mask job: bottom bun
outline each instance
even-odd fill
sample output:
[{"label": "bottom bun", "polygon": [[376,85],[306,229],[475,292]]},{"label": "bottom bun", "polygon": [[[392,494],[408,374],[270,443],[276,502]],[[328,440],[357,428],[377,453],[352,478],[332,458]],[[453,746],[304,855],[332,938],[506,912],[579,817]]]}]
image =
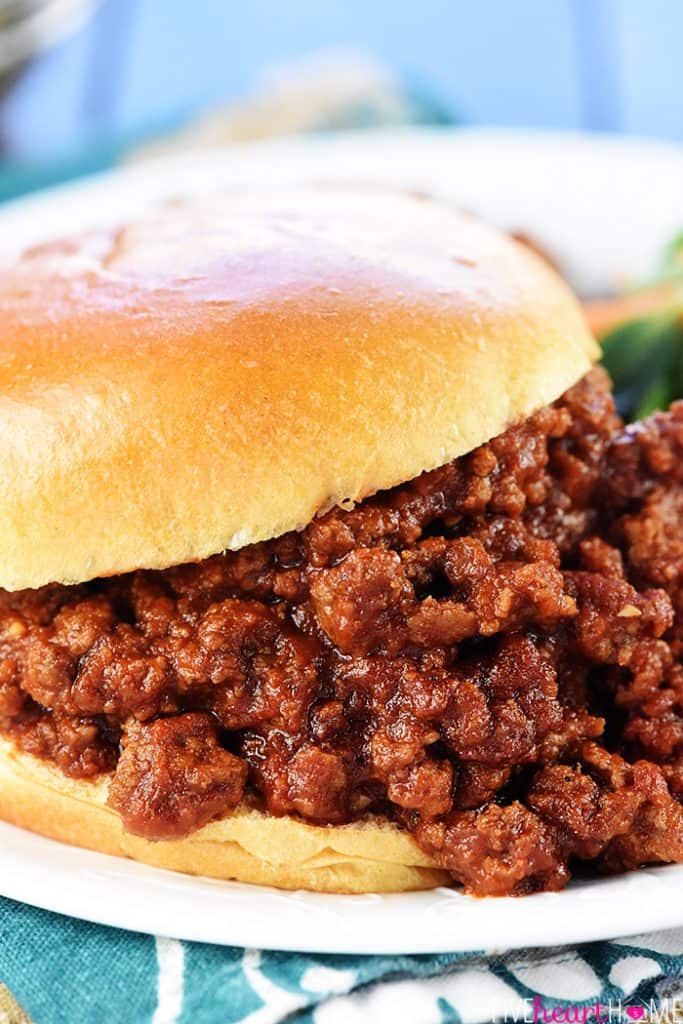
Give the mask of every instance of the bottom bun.
[{"label": "bottom bun", "polygon": [[438,869],[408,834],[386,819],[370,817],[346,826],[312,826],[294,817],[276,818],[244,804],[224,818],[207,825],[184,839],[153,842],[125,833],[118,813],[106,805],[108,778],[91,781],[70,779],[49,764],[18,751],[8,740],[0,739],[0,819],[62,842],[189,874],[273,886],[284,889],[304,889],[334,893],[392,892],[432,888],[450,881],[448,874]]}]

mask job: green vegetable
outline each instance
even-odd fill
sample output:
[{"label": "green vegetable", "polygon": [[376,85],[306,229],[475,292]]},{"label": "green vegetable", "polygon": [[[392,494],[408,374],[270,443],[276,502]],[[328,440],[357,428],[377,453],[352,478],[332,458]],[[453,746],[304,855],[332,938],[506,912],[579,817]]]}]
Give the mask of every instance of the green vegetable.
[{"label": "green vegetable", "polygon": [[666,247],[654,285],[680,281],[681,289],[675,288],[674,294],[665,307],[652,314],[620,324],[602,339],[603,362],[612,378],[619,411],[627,419],[639,419],[657,409],[666,409],[674,399],[683,398],[683,232]]},{"label": "green vegetable", "polygon": [[683,231],[669,243],[664,252],[659,274],[658,279],[663,281],[672,280],[683,279]]},{"label": "green vegetable", "polygon": [[628,418],[639,418],[658,408],[665,408],[676,398],[683,397],[683,310],[675,306],[648,317],[628,322],[614,329],[603,341],[603,362],[612,378],[619,411]]}]

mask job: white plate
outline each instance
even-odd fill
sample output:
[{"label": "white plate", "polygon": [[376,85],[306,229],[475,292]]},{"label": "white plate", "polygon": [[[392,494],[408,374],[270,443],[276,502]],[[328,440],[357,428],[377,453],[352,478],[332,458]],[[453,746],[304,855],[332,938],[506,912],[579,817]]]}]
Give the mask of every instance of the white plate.
[{"label": "white plate", "polygon": [[613,877],[573,883],[563,892],[539,894],[523,898],[473,899],[453,889],[442,888],[418,893],[347,896],[281,891],[269,888],[191,877],[63,845],[0,823],[0,893],[50,910],[132,930],[218,944],[324,953],[393,954],[496,950],[597,940],[683,924],[683,865],[647,869]]},{"label": "white plate", "polygon": [[[648,273],[661,247],[683,227],[683,149],[672,145],[608,139],[478,132],[417,131],[262,143],[206,152],[182,159],[154,161],[10,204],[0,210],[0,253],[7,260],[18,247],[107,220],[114,223],[162,198],[224,186],[251,187],[284,182],[358,181],[419,189],[477,211],[503,226],[524,229],[553,252],[582,291],[601,291]],[[573,883],[563,892],[513,899],[475,900],[449,889],[401,895],[335,896],[307,893],[285,893],[246,885],[191,878],[64,846],[0,823],[0,894],[52,910],[139,931],[223,944],[337,953],[414,953],[494,949],[594,940],[683,924],[683,866],[648,869],[618,877]]]}]

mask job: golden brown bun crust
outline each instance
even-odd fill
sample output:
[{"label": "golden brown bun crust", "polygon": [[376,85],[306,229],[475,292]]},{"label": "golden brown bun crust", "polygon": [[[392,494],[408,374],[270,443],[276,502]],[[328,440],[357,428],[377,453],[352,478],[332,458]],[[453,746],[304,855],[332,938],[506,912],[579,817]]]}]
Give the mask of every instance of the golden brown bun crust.
[{"label": "golden brown bun crust", "polygon": [[355,893],[425,889],[448,883],[448,875],[434,866],[409,835],[387,821],[372,818],[348,826],[316,827],[294,818],[275,818],[244,806],[225,819],[210,824],[185,839],[155,843],[125,833],[118,814],[106,805],[108,779],[91,782],[69,779],[51,765],[17,751],[9,741],[0,738],[0,819],[67,843],[190,874],[269,885],[285,889],[308,889],[324,892]]},{"label": "golden brown bun crust", "polygon": [[466,216],[423,200],[371,191],[309,190],[277,195],[221,196],[199,207],[172,206],[146,222],[34,250],[0,276],[0,586],[11,591],[55,581],[71,583],[139,568],[163,568],[301,528],[321,509],[395,485],[467,452],[559,395],[585,372],[598,352],[574,300],[558,277],[528,250]]}]

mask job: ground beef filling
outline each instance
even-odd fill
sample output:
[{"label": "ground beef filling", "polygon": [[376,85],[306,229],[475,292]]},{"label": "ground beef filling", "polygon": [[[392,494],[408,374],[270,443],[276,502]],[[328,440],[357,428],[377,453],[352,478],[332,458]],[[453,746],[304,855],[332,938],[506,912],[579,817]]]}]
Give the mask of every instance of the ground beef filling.
[{"label": "ground beef filling", "polygon": [[236,806],[246,794],[276,815],[297,815],[312,823],[344,823],[370,812],[390,816],[472,893],[499,895],[560,888],[583,861],[609,872],[683,856],[683,404],[627,428],[616,415],[605,374],[595,369],[556,402],[468,455],[346,511],[335,509],[298,534],[162,572],[142,572],[74,587],[55,586],[18,594],[0,593],[0,728],[26,751],[52,761],[69,776],[85,778],[113,771],[109,800],[131,832],[156,840],[185,835]]}]

